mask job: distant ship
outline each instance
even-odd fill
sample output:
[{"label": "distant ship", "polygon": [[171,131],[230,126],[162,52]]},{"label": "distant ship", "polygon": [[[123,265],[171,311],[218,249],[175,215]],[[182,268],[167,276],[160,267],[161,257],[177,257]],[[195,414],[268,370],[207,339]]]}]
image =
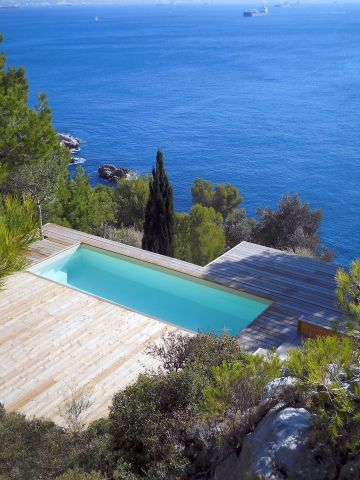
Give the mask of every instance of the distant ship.
[{"label": "distant ship", "polygon": [[264,6],[259,9],[260,10],[245,11],[243,12],[243,16],[246,17],[265,16],[267,16],[269,12],[268,11],[267,7]]}]

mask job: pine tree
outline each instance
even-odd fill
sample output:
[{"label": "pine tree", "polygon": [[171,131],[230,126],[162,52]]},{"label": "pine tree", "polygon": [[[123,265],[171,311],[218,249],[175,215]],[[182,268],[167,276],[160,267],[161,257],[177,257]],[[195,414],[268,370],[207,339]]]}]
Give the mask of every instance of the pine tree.
[{"label": "pine tree", "polygon": [[144,228],[144,234],[142,244],[142,248],[146,250],[169,256],[173,256],[174,252],[174,219],[173,196],[172,188],[168,180],[164,167],[162,151],[157,150],[156,165],[152,172],[152,178],[150,184],[150,192],[149,199],[146,206]]}]

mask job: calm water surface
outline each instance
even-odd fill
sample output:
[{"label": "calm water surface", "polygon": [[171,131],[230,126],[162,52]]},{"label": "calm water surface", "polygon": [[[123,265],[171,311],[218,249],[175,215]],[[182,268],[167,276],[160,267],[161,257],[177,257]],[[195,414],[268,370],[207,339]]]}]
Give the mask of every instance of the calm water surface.
[{"label": "calm water surface", "polygon": [[275,206],[282,192],[297,192],[313,206],[323,209],[325,217],[321,232],[323,242],[337,252],[337,262],[346,263],[360,252],[360,6],[328,5],[271,9],[267,18],[242,18],[243,7],[186,6],[158,7],[78,7],[30,8],[0,11],[0,31],[6,35],[5,49],[11,64],[26,66],[32,92],[31,103],[35,102],[35,92],[47,91],[57,129],[78,135],[83,141],[79,156],[87,160],[83,164],[94,184],[98,181],[97,170],[100,163],[109,162],[129,167],[142,173],[150,171],[157,147],[163,148],[169,175],[174,186],[176,209],[186,211],[190,206],[190,184],[198,176],[221,182],[230,182],[238,186],[245,198],[244,205],[253,216],[257,206]]},{"label": "calm water surface", "polygon": [[128,259],[119,255],[108,254],[96,249],[82,246],[66,256],[61,254],[50,261],[36,266],[31,270],[39,275],[57,282],[92,294],[119,304],[139,312],[147,314],[193,331],[204,331],[219,334],[225,330],[234,335],[240,332],[268,307],[271,303],[259,298],[236,294],[234,290],[218,287],[208,282],[198,281],[187,275],[176,274],[166,269],[150,266],[144,262]]}]

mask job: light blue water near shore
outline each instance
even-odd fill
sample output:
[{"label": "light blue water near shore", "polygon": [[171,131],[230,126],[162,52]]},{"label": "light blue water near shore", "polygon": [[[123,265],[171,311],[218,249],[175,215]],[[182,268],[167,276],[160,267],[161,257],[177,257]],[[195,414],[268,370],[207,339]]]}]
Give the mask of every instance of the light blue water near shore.
[{"label": "light blue water near shore", "polygon": [[0,11],[0,31],[6,35],[5,47],[10,64],[25,65],[32,89],[32,104],[38,91],[47,91],[57,129],[75,134],[83,140],[80,156],[87,159],[83,165],[95,184],[99,163],[110,162],[142,172],[151,171],[157,146],[163,149],[169,175],[174,187],[176,208],[184,211],[190,208],[190,184],[198,176],[221,182],[231,182],[238,186],[245,198],[244,205],[252,215],[258,206],[275,206],[282,192],[298,192],[315,207],[322,208],[325,217],[321,232],[323,243],[336,251],[338,263],[346,263],[360,252],[360,5],[299,6],[286,8],[270,8],[270,16],[262,18],[242,18],[243,7],[186,6],[146,7],[84,7],[28,8]]}]

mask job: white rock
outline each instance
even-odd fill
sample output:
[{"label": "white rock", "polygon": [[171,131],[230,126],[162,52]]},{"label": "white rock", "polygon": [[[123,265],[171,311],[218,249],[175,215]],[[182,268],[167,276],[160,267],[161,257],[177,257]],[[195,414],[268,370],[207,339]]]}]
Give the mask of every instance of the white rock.
[{"label": "white rock", "polygon": [[288,408],[278,411],[270,411],[259,424],[254,432],[246,437],[239,459],[238,472],[241,472],[241,480],[272,479],[285,478],[297,480],[311,478],[312,464],[306,453],[305,443],[311,420],[311,414],[305,409]]},{"label": "white rock", "polygon": [[312,419],[312,415],[306,410],[302,408],[285,408],[281,410],[277,409],[270,410],[255,428],[254,432],[246,436],[239,455],[234,451],[229,453],[225,460],[216,467],[212,480],[316,480],[334,480],[337,476],[336,459],[326,454],[319,456],[319,451],[313,451],[307,441]]},{"label": "white rock", "polygon": [[261,399],[261,403],[264,403],[270,400],[275,398],[284,390],[288,387],[293,385],[297,382],[297,378],[288,376],[281,378],[277,378],[273,380],[266,385]]}]

